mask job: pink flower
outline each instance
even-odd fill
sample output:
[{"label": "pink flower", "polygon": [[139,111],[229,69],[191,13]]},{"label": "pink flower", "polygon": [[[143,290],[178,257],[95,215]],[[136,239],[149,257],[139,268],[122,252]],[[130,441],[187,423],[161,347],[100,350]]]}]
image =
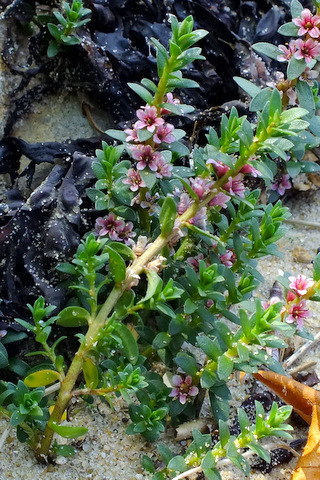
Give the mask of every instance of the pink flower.
[{"label": "pink flower", "polygon": [[228,166],[219,161],[217,161],[213,159],[208,159],[206,162],[207,165],[212,164],[214,167],[216,173],[219,178],[226,174],[230,169]]},{"label": "pink flower", "polygon": [[139,140],[137,135],[137,131],[134,129],[130,129],[128,128],[123,131],[127,134],[127,136],[126,141],[128,142],[133,141],[137,143],[139,143]]},{"label": "pink flower", "polygon": [[278,192],[281,196],[284,195],[286,189],[291,189],[291,184],[288,179],[290,178],[289,174],[284,174],[270,186],[270,189]]},{"label": "pink flower", "polygon": [[139,162],[136,166],[138,170],[144,170],[147,166],[151,170],[155,172],[157,171],[157,165],[156,161],[163,157],[161,155],[159,152],[155,152],[150,145],[140,144],[136,146],[131,146],[132,157]]},{"label": "pink flower", "polygon": [[296,44],[295,40],[291,40],[287,47],[284,45],[279,45],[278,48],[283,54],[278,56],[278,61],[283,62],[288,61],[292,58],[296,51]]},{"label": "pink flower", "polygon": [[245,164],[241,169],[240,172],[244,174],[251,174],[254,178],[260,177],[262,176],[261,172],[249,164]]},{"label": "pink flower", "polygon": [[201,253],[200,252],[197,256],[193,257],[188,257],[186,260],[186,261],[197,273],[199,270],[199,261],[204,259],[204,255]]},{"label": "pink flower", "polygon": [[206,207],[202,207],[201,209],[197,211],[196,215],[190,219],[189,219],[188,223],[189,223],[198,227],[203,230],[205,230],[207,225],[207,211]]},{"label": "pink flower", "polygon": [[112,232],[120,230],[124,227],[125,223],[123,220],[117,220],[116,216],[112,213],[109,213],[108,215],[104,217],[100,217],[96,219],[95,226],[96,231],[99,236],[102,236],[110,234]]},{"label": "pink flower", "polygon": [[136,203],[140,204],[141,208],[148,209],[148,212],[151,217],[159,208],[157,202],[160,197],[159,193],[155,193],[154,197],[148,192],[147,192],[144,200],[138,202]]},{"label": "pink flower", "polygon": [[170,177],[172,176],[172,172],[173,166],[170,162],[166,162],[164,158],[161,156],[159,156],[156,160],[156,167],[157,165],[156,176],[157,178],[161,179],[164,177]]},{"label": "pink flower", "polygon": [[[135,242],[131,239],[136,236],[136,234],[133,230],[133,223],[131,222],[127,222],[122,229],[120,229],[112,239],[115,240],[122,242],[129,246],[132,246]],[[110,237],[111,239],[111,234]]]},{"label": "pink flower", "polygon": [[310,312],[309,311],[306,307],[306,302],[305,300],[301,300],[298,304],[292,304],[289,308],[288,312],[289,314],[285,321],[288,323],[295,323],[297,324],[297,328],[300,329],[303,327],[303,323],[304,319],[308,318]]},{"label": "pink flower", "polygon": [[311,10],[307,9],[303,9],[299,17],[292,19],[292,22],[297,26],[301,28],[298,31],[298,36],[302,36],[308,33],[312,37],[317,39],[320,35],[320,31],[317,26],[320,22],[320,16],[316,15],[312,15]]},{"label": "pink flower", "polygon": [[179,375],[174,375],[172,378],[172,383],[173,387],[174,387],[168,397],[173,397],[178,400],[183,406],[187,401],[191,400],[191,397],[195,397],[199,392],[199,390],[196,386],[192,385],[192,377],[189,375],[185,376]]},{"label": "pink flower", "polygon": [[225,254],[219,255],[219,256],[221,263],[225,265],[226,267],[231,268],[237,259],[236,255],[233,250],[227,250]]},{"label": "pink flower", "polygon": [[238,174],[237,176],[233,178],[230,176],[227,182],[223,185],[223,189],[227,191],[232,195],[237,195],[243,198],[244,198],[245,194],[245,187],[243,183],[242,182],[243,177],[242,174]]},{"label": "pink flower", "polygon": [[[287,293],[287,302],[290,302],[296,299],[296,295],[292,292],[289,290]],[[294,278],[293,276],[292,278]]]},{"label": "pink flower", "polygon": [[145,128],[150,132],[155,132],[156,128],[164,123],[164,119],[158,117],[157,108],[154,106],[150,106],[146,105],[137,111],[137,116],[139,120],[135,123],[134,128],[137,130]]},{"label": "pink flower", "polygon": [[224,193],[223,192],[219,192],[208,204],[210,206],[220,206],[223,208],[227,208],[227,206],[226,202],[230,200],[230,197]]},{"label": "pink flower", "polygon": [[161,144],[162,142],[167,143],[171,143],[175,141],[175,137],[172,133],[174,130],[174,125],[173,125],[169,123],[164,123],[158,127],[155,134],[153,135],[153,139],[156,144]]},{"label": "pink flower", "polygon": [[139,188],[143,188],[147,186],[146,185],[139,172],[132,168],[130,168],[127,173],[127,178],[126,178],[121,181],[125,184],[131,185],[130,186],[130,190],[134,192],[138,190]]},{"label": "pink flower", "polygon": [[185,192],[183,192],[180,197],[180,200],[177,207],[177,211],[179,215],[182,215],[192,204],[193,203],[189,195]]},{"label": "pink flower", "polygon": [[123,242],[128,245],[130,245],[134,242],[130,239],[136,236],[136,233],[132,231],[133,227],[133,223],[131,222],[126,223],[121,219],[117,219],[113,213],[111,213],[104,217],[98,217],[95,223],[95,227],[97,235],[102,236],[108,235],[111,240]]},{"label": "pink flower", "polygon": [[289,288],[293,290],[299,296],[305,295],[307,292],[309,288],[313,286],[315,282],[312,280],[307,278],[305,275],[299,274],[297,278],[296,278],[292,276],[289,277],[290,282]]},{"label": "pink flower", "polygon": [[306,62],[309,63],[315,58],[319,56],[320,54],[320,47],[319,43],[310,38],[309,39],[305,41],[301,39],[296,40],[295,43],[296,47],[295,58],[299,60],[304,58]]},{"label": "pink flower", "polygon": [[277,303],[281,302],[281,299],[279,297],[275,296],[273,297],[271,297],[267,302],[263,301],[261,303],[264,309],[266,309],[270,306]]},{"label": "pink flower", "polygon": [[[171,104],[176,105],[180,104],[180,100],[176,98],[174,98],[172,93],[170,91],[168,94],[167,92],[166,98],[164,103],[168,103]],[[163,108],[161,110],[161,114],[164,115],[172,113],[170,111],[170,110]]]},{"label": "pink flower", "polygon": [[197,178],[190,178],[190,183],[193,190],[197,195],[199,198],[199,200],[202,200],[207,193],[209,193],[209,192],[213,185],[213,183],[211,179],[204,178],[200,177],[195,177]]},{"label": "pink flower", "polygon": [[308,85],[313,86],[314,82],[313,80],[319,76],[319,72],[312,70],[308,67],[306,67],[306,68],[299,78],[299,79],[308,83]]}]

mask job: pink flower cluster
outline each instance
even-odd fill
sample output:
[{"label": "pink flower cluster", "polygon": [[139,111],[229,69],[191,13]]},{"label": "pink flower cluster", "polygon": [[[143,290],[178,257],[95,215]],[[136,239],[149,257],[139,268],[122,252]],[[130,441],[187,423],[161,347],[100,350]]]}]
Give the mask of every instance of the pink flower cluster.
[{"label": "pink flower cluster", "polygon": [[[157,178],[161,179],[164,177],[171,177],[172,167],[171,163],[166,161],[161,152],[156,150],[164,143],[169,144],[175,142],[174,129],[174,125],[165,122],[161,115],[169,113],[169,110],[162,109],[159,116],[158,111],[155,106],[146,105],[138,109],[136,113],[138,119],[135,123],[132,129],[128,128],[123,131],[127,134],[126,141],[134,143],[129,146],[132,157],[136,162],[135,168],[128,169],[127,178],[123,180],[123,183],[130,185],[130,190],[134,192],[146,186],[141,176],[140,172],[147,168],[156,173]],[[152,135],[144,142],[140,142],[138,134],[139,130],[148,132]],[[173,94],[167,93],[167,103],[178,104],[179,100],[173,98]]]},{"label": "pink flower cluster", "polygon": [[[255,177],[262,176],[260,172],[248,163],[242,167],[239,173],[234,177],[230,176],[227,181],[222,188],[228,192],[231,196],[237,195],[244,198],[245,194],[245,187],[243,181],[244,175],[249,174]],[[218,178],[220,178],[227,174],[230,170],[230,167],[224,164],[220,161],[209,158],[205,164],[213,166],[214,171]]]},{"label": "pink flower cluster", "polygon": [[113,213],[109,213],[106,217],[100,217],[96,219],[95,226],[96,234],[100,236],[104,236],[108,235],[111,240],[123,242],[128,245],[133,245],[133,241],[132,238],[136,236],[136,233],[132,231],[133,227],[133,222],[126,222],[122,219],[116,217]]},{"label": "pink flower cluster", "polygon": [[289,180],[290,177],[289,174],[282,174],[282,175],[278,177],[274,183],[270,185],[270,190],[276,191],[282,196],[284,195],[285,191],[292,188],[292,186]]},{"label": "pink flower cluster", "polygon": [[304,296],[308,291],[315,283],[313,280],[307,278],[305,275],[299,274],[298,277],[289,276],[290,283],[289,286],[290,290],[288,291],[287,298],[287,302],[289,303],[289,307],[287,310],[288,315],[286,318],[286,323],[296,323],[298,329],[302,329],[304,319],[308,318],[309,314],[309,310],[307,308],[305,299],[301,299],[300,297]]},{"label": "pink flower cluster", "polygon": [[320,37],[320,30],[318,26],[320,23],[320,15],[313,15],[309,9],[306,8],[301,11],[300,17],[294,18],[291,20],[295,25],[299,27],[298,35],[304,37],[303,39],[291,40],[287,47],[284,45],[279,45],[279,50],[283,53],[277,57],[279,61],[289,61],[293,56],[298,60],[304,59],[308,63],[320,56],[320,44],[317,39]]}]

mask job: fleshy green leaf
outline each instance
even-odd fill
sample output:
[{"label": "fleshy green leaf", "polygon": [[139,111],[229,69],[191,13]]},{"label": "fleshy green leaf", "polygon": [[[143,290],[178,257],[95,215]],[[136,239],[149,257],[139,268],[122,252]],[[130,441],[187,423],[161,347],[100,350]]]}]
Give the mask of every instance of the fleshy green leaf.
[{"label": "fleshy green leaf", "polygon": [[235,76],[234,78],[233,76],[234,81],[249,95],[253,98],[254,97],[261,92],[261,88],[260,88],[252,82],[241,77],[239,77]]},{"label": "fleshy green leaf", "polygon": [[292,18],[294,18],[299,17],[303,9],[303,7],[301,3],[297,0],[292,0],[291,5],[291,14]]},{"label": "fleshy green leaf", "polygon": [[53,422],[49,422],[49,425],[52,430],[59,435],[65,438],[76,438],[80,437],[84,435],[88,432],[88,429],[84,427],[78,426],[72,426],[58,425],[57,423]]},{"label": "fleshy green leaf", "polygon": [[281,25],[279,29],[278,28],[278,32],[282,35],[293,37],[299,36],[298,35],[298,33],[299,27],[297,26],[292,22],[288,22],[288,23]]},{"label": "fleshy green leaf", "polygon": [[85,379],[86,387],[89,389],[95,389],[97,386],[99,382],[99,374],[97,366],[93,360],[89,357],[86,357],[83,364],[83,372]]},{"label": "fleshy green leaf", "polygon": [[160,224],[161,234],[166,237],[171,234],[173,229],[175,220],[176,220],[177,210],[176,203],[172,197],[167,196],[164,201],[160,213],[159,218]]},{"label": "fleshy green leaf", "polygon": [[81,307],[77,306],[70,306],[62,310],[57,317],[56,324],[66,327],[77,327],[87,325],[90,319],[90,313],[85,309]]},{"label": "fleshy green leaf", "polygon": [[120,284],[125,281],[126,275],[126,266],[124,261],[120,255],[114,249],[107,245],[106,248],[109,254],[109,268],[111,276],[115,283],[116,284]]},{"label": "fleshy green leaf", "polygon": [[280,56],[282,52],[274,45],[264,42],[259,42],[251,46],[255,51],[268,57],[275,60],[278,60],[279,54]]},{"label": "fleshy green leaf", "polygon": [[153,101],[153,97],[151,93],[145,88],[141,85],[133,83],[128,83],[128,86],[138,95],[147,103],[151,105]]},{"label": "fleshy green leaf", "polygon": [[132,333],[127,326],[122,323],[118,322],[115,324],[115,328],[114,333],[121,339],[122,345],[123,353],[128,360],[133,364],[137,362],[139,355],[139,351],[138,347],[137,342]]},{"label": "fleshy green leaf", "polygon": [[24,383],[30,388],[34,388],[42,386],[46,386],[57,381],[60,381],[61,379],[60,375],[57,371],[53,370],[46,369],[44,370],[40,370],[29,375],[24,379]]},{"label": "fleshy green leaf", "polygon": [[[298,60],[293,56],[289,61],[287,71],[287,76],[288,80],[292,80],[298,78],[304,71],[307,65],[306,64],[305,60],[303,59]],[[313,61],[308,65],[310,69],[314,65]],[[313,65],[311,66],[311,63],[313,63]]]},{"label": "fleshy green leaf", "polygon": [[8,364],[8,355],[6,349],[0,341],[0,368],[5,368]]}]

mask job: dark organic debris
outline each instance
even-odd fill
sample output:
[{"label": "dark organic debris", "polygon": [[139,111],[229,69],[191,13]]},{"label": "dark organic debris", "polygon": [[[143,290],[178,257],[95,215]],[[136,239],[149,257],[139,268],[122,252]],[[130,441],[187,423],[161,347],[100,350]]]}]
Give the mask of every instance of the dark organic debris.
[{"label": "dark organic debris", "polygon": [[[252,464],[252,470],[257,470],[263,473],[268,473],[272,471],[274,467],[287,463],[292,459],[294,455],[293,452],[288,449],[284,448],[276,448],[270,452],[271,461],[267,462],[261,458],[255,456],[255,460]],[[289,446],[295,450],[300,448],[304,446],[306,442],[306,438],[304,439],[300,439],[292,441]]]},{"label": "dark organic debris", "polygon": [[[13,190],[9,196],[8,211],[2,220],[3,225],[0,229],[0,254],[4,261],[0,268],[0,297],[17,305],[25,305],[31,298],[41,293],[49,303],[61,306],[64,300],[64,292],[56,286],[59,280],[55,267],[58,262],[64,261],[72,255],[79,243],[81,235],[91,226],[85,225],[86,219],[80,209],[81,199],[85,194],[85,189],[92,183],[93,177],[91,166],[93,158],[79,153],[74,153],[71,163],[66,166],[56,165],[43,183],[22,203],[21,197]],[[6,312],[1,319],[6,322],[9,320]]]}]

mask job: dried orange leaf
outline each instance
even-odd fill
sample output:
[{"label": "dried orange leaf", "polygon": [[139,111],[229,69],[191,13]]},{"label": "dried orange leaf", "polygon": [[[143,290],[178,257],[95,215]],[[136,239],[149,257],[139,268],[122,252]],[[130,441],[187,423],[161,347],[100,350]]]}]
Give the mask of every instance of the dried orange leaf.
[{"label": "dried orange leaf", "polygon": [[316,403],[313,407],[312,420],[309,431],[308,439],[307,443],[299,460],[296,468],[292,475],[291,480],[319,480],[320,462],[320,430],[319,426],[320,416],[320,406]]},{"label": "dried orange leaf", "polygon": [[313,405],[320,405],[320,392],[295,380],[286,376],[269,371],[259,371],[258,373],[254,374],[255,378],[263,383],[271,389],[281,398],[287,403],[293,406],[293,407],[302,418],[310,424],[312,415],[312,409]]}]

